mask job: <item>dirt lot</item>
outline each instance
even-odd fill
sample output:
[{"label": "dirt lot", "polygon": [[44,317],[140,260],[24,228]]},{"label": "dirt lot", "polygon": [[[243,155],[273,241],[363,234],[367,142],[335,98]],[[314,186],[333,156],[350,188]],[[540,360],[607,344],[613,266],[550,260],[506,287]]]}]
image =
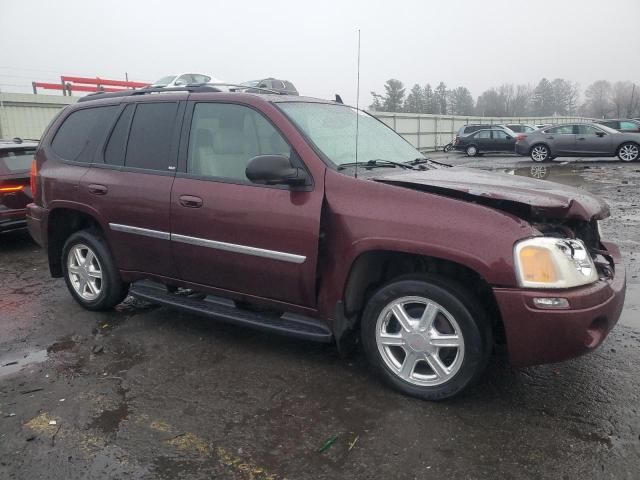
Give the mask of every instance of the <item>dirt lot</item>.
[{"label": "dirt lot", "polygon": [[[441,161],[540,177],[586,189],[608,200],[613,216],[602,225],[605,236],[621,244],[628,268],[629,292],[623,319],[598,351],[568,362],[516,371],[510,368],[500,354],[495,355],[483,380],[463,397],[444,403],[428,403],[398,395],[369,373],[361,353],[346,361],[333,348],[247,331],[128,299],[114,312],[97,314],[84,311],[71,299],[61,279],[50,279],[44,255],[25,233],[0,236],[0,479],[152,478],[173,479],[378,479],[397,478],[638,479],[640,464],[640,165],[605,161],[554,163],[545,170],[512,156],[469,158],[455,154],[435,156]],[[335,437],[335,442],[322,453],[319,448]]]}]

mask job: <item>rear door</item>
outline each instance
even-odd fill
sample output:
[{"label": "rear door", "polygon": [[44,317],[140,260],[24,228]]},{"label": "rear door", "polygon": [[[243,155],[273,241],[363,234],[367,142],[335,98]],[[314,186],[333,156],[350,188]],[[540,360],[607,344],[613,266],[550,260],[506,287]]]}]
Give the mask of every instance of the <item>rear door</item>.
[{"label": "rear door", "polygon": [[543,137],[548,143],[550,145],[554,155],[569,154],[574,154],[577,152],[576,147],[576,135],[574,134],[573,125],[562,125],[546,129],[543,133]]},{"label": "rear door", "polygon": [[606,155],[612,153],[612,139],[611,135],[598,128],[588,125],[574,125],[574,131],[576,135],[576,150],[580,153],[586,155]]},{"label": "rear door", "polygon": [[471,135],[474,140],[467,143],[473,143],[477,145],[479,151],[493,151],[493,141],[491,137],[491,130],[481,130]]},{"label": "rear door", "polygon": [[170,193],[175,174],[177,150],[184,103],[161,101],[150,101],[142,103],[129,103],[121,111],[119,117],[91,168],[81,181],[80,194],[83,202],[96,211],[106,226],[109,243],[118,266],[122,270],[157,274],[171,277],[176,275],[171,256],[169,237],[170,227]]},{"label": "rear door", "polygon": [[189,130],[183,134],[180,171],[176,177],[171,197],[171,223],[172,247],[181,278],[187,281],[241,294],[266,298],[308,307],[315,306],[316,298],[315,283],[324,177],[316,175],[313,185],[308,188],[292,190],[284,186],[257,185],[249,181],[244,172],[250,160],[257,155],[276,154],[288,156],[294,164],[304,168],[304,163],[280,129],[258,110],[245,105],[204,101],[191,103],[186,118],[192,117]]}]

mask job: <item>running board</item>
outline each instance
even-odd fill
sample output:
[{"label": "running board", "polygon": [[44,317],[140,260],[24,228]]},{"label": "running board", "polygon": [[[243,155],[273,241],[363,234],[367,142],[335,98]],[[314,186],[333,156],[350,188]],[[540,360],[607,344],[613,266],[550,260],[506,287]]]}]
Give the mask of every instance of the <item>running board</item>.
[{"label": "running board", "polygon": [[156,282],[143,281],[132,283],[129,293],[133,296],[152,303],[156,303],[191,313],[204,316],[245,327],[292,337],[325,343],[333,342],[333,335],[327,325],[317,319],[289,313],[279,315],[272,313],[257,313],[237,308],[233,301],[209,295],[203,299],[190,297],[168,292],[165,286]]}]

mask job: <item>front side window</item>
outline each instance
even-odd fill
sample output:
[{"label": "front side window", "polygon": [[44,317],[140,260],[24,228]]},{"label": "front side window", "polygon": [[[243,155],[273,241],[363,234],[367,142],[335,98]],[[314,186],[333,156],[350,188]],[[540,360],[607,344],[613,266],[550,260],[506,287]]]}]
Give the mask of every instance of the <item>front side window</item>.
[{"label": "front side window", "polygon": [[365,162],[372,160],[386,160],[400,162],[407,162],[418,158],[422,158],[422,154],[398,134],[381,122],[368,114],[345,105],[321,103],[301,102],[281,102],[276,105],[285,113],[328,160],[337,165],[352,163],[356,161],[356,118],[358,118],[358,162]]},{"label": "front side window", "polygon": [[555,127],[549,129],[545,131],[546,133],[557,134],[573,134],[573,125],[563,125]]},{"label": "front side window", "polygon": [[174,102],[169,103],[142,103],[137,105],[131,126],[127,147],[125,163],[126,167],[168,171],[170,153],[178,103]]},{"label": "front side window", "polygon": [[57,155],[66,160],[87,163],[92,162],[97,147],[103,140],[118,110],[119,106],[106,106],[83,109],[75,111],[66,118],[58,130],[52,142],[52,149]]},{"label": "front side window", "polygon": [[574,126],[574,133],[581,135],[595,135],[600,131],[595,128],[591,126],[587,125],[578,125]]},{"label": "front side window", "polygon": [[274,126],[261,114],[251,108],[239,105],[218,103],[197,103],[194,108],[190,134],[187,164],[187,172],[194,175],[245,182],[250,182],[245,172],[250,160],[258,155],[281,155],[291,158],[291,148]]},{"label": "front side window", "polygon": [[493,130],[493,138],[496,139],[507,139],[507,133],[501,130]]}]

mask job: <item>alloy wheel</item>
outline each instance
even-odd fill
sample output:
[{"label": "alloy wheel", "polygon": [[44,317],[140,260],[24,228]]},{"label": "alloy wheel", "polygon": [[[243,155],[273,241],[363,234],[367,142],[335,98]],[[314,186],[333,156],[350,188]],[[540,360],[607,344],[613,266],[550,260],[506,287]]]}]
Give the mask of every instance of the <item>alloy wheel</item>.
[{"label": "alloy wheel", "polygon": [[87,246],[83,244],[75,244],[69,251],[67,261],[67,269],[70,282],[74,289],[83,300],[90,301],[96,300],[99,296],[102,290],[103,284],[103,274],[101,265],[95,253]]},{"label": "alloy wheel", "polygon": [[461,329],[453,316],[439,304],[427,298],[415,296],[398,298],[383,308],[376,322],[376,343],[380,354],[387,367],[396,375],[406,382],[418,386],[436,386],[445,383],[453,378],[459,370],[464,360],[464,340]]},{"label": "alloy wheel", "polygon": [[548,149],[544,146],[540,145],[535,147],[534,147],[531,153],[531,157],[534,161],[538,162],[542,162],[546,160],[548,156]]},{"label": "alloy wheel", "polygon": [[628,162],[636,160],[638,158],[640,151],[638,146],[633,144],[626,144],[621,147],[619,151],[619,158],[623,161]]}]

